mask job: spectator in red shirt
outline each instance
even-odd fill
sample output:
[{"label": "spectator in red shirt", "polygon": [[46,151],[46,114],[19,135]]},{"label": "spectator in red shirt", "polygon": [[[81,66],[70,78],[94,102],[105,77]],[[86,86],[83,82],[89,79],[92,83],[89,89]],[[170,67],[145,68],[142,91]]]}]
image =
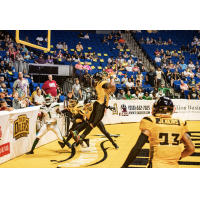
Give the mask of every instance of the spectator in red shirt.
[{"label": "spectator in red shirt", "polygon": [[125,41],[122,37],[122,35],[120,39],[119,38],[119,43],[124,43]]},{"label": "spectator in red shirt", "polygon": [[7,107],[7,105],[6,101],[1,101],[0,104],[0,111],[11,111],[15,109],[11,107]]},{"label": "spectator in red shirt", "polygon": [[50,94],[54,97],[58,96],[57,95],[57,85],[56,81],[52,79],[52,75],[48,75],[48,80],[44,83],[42,87],[43,91],[43,92],[45,95]]},{"label": "spectator in red shirt", "polygon": [[58,58],[62,58],[63,57],[63,53],[62,55],[61,51],[60,49],[57,55]]},{"label": "spectator in red shirt", "polygon": [[158,49],[155,49],[157,50],[153,53],[156,55],[160,54],[160,53]]},{"label": "spectator in red shirt", "polygon": [[45,64],[46,63],[45,58],[44,60],[41,54],[38,59],[35,59],[35,63],[40,64]]},{"label": "spectator in red shirt", "polygon": [[169,44],[173,44],[173,43],[169,37],[169,39],[167,43]]},{"label": "spectator in red shirt", "polygon": [[108,73],[114,72],[112,71],[114,70],[110,68],[110,65],[108,65],[106,71]]},{"label": "spectator in red shirt", "polygon": [[11,50],[9,49],[10,58],[11,58],[13,62],[16,56],[17,52],[18,51],[13,51],[16,49],[12,48]]}]

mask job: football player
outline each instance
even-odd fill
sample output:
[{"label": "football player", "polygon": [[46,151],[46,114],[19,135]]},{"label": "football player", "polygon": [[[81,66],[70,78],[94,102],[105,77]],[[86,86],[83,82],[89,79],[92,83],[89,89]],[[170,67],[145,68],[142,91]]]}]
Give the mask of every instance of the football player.
[{"label": "football player", "polygon": [[105,110],[108,105],[109,99],[109,92],[114,92],[116,88],[113,76],[110,76],[110,80],[109,84],[107,81],[102,80],[102,78],[104,75],[103,73],[99,72],[93,75],[94,82],[94,86],[96,90],[98,99],[94,102],[93,109],[93,110],[91,114],[90,119],[86,128],[81,136],[79,137],[77,132],[75,131],[71,132],[73,137],[76,141],[77,143],[82,144],[83,142],[83,140],[92,130],[94,128],[99,124],[102,119],[104,115]]},{"label": "football player", "polygon": [[[71,129],[71,131],[70,131],[73,137],[74,134],[72,133],[74,129],[75,131],[76,129],[76,133],[78,133],[85,129],[89,123],[90,118],[93,110],[93,104],[91,100],[90,99],[86,99],[84,102],[84,114],[82,115],[79,114],[75,116],[73,120],[77,120],[78,118],[83,120],[84,121],[80,124],[76,124],[78,125]],[[118,146],[113,140],[110,135],[105,128],[105,127],[102,121],[101,120],[97,126],[102,133],[106,136],[115,148],[116,149],[120,148]],[[89,147],[89,138],[86,143]],[[76,142],[78,142],[77,138],[74,138]],[[78,138],[80,137],[78,134]]]},{"label": "football player", "polygon": [[[143,118],[140,123],[139,129],[142,131],[135,145],[132,149],[122,167],[123,168],[127,168],[135,159],[139,154],[141,150],[145,143],[149,140],[150,146],[148,168],[178,168],[179,166],[178,161],[181,159],[190,155],[195,151],[195,147],[187,133],[188,129],[187,122],[184,120],[172,118],[172,115],[174,111],[174,107],[173,103],[170,98],[166,97],[160,97],[153,105],[152,112],[152,116]],[[185,149],[181,152],[180,141],[185,145]]]},{"label": "football player", "polygon": [[60,110],[59,109],[59,104],[53,102],[52,96],[48,94],[48,95],[45,96],[45,105],[44,105],[40,107],[41,116],[41,120],[43,116],[44,118],[44,123],[39,132],[35,140],[31,149],[32,150],[28,152],[27,155],[32,154],[34,154],[34,150],[37,144],[42,137],[50,130],[54,132],[57,135],[58,139],[64,142],[65,143],[62,143],[59,141],[58,142],[62,148],[66,145],[70,148],[71,148],[71,146],[64,138],[58,126],[57,125],[57,121],[58,115],[56,114],[61,114]]}]

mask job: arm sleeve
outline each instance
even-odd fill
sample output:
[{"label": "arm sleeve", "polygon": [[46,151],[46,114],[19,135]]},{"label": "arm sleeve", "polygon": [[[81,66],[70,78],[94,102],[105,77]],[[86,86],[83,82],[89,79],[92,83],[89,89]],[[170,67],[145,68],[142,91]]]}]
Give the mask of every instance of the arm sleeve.
[{"label": "arm sleeve", "polygon": [[121,168],[127,168],[135,159],[139,154],[141,150],[144,145],[148,140],[148,136],[144,135],[146,134],[141,133],[135,145],[130,152],[126,160],[122,166]]}]

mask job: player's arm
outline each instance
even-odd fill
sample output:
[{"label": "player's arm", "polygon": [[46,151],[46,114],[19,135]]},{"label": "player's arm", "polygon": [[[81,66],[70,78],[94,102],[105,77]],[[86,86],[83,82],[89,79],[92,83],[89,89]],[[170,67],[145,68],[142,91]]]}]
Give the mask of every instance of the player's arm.
[{"label": "player's arm", "polygon": [[149,133],[150,135],[149,130],[142,130],[142,131],[135,145],[130,152],[126,160],[122,166],[121,168],[127,168],[135,159],[139,154],[141,150],[144,145],[148,140],[149,135]]},{"label": "player's arm", "polygon": [[181,143],[182,141],[185,146],[185,148],[181,154],[181,158],[183,158],[189,156],[194,153],[195,149],[195,147],[190,137],[187,133],[184,133],[183,137],[181,139]]},{"label": "player's arm", "polygon": [[102,87],[106,89],[110,89],[111,92],[115,92],[116,88],[113,76],[110,76],[110,82],[109,83],[105,83]]}]

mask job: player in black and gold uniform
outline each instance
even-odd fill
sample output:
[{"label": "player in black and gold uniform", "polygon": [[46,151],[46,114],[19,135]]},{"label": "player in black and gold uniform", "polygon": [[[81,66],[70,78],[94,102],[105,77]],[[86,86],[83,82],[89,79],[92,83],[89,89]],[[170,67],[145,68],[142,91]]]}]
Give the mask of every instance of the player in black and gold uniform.
[{"label": "player in black and gold uniform", "polygon": [[[84,122],[80,123],[79,123],[73,128],[72,126],[71,130],[72,136],[73,134],[73,130],[76,130],[76,133],[78,133],[84,130],[88,125],[88,123],[90,119],[93,109],[93,104],[91,100],[90,99],[86,99],[84,102],[84,107],[83,111],[84,113],[82,116],[81,113],[80,113],[75,116],[74,117],[73,121],[77,121],[75,120],[80,119]],[[116,149],[120,148],[118,146],[113,140],[110,135],[105,128],[105,127],[102,121],[101,120],[97,126],[101,132],[105,135]],[[86,143],[89,147],[89,138]],[[69,141],[68,139],[67,141]]]},{"label": "player in black and gold uniform", "polygon": [[[149,155],[149,159],[148,168],[178,168],[179,166],[178,161],[182,158],[186,157],[190,155],[194,152],[195,148],[188,134],[187,135],[188,128],[187,124],[185,120],[171,118],[174,110],[173,102],[167,97],[161,97],[154,103],[152,112],[153,116],[143,118],[140,123],[140,130],[142,131],[135,145],[129,154],[125,162],[121,168],[127,168],[134,160],[139,154],[141,150],[145,143],[149,140],[150,146]],[[180,140],[185,145],[185,149],[181,152]]]},{"label": "player in black and gold uniform", "polygon": [[99,124],[102,119],[103,118],[106,106],[108,106],[109,98],[109,92],[114,92],[116,88],[113,77],[111,75],[110,79],[110,83],[109,83],[106,81],[102,80],[103,75],[104,74],[100,72],[95,74],[94,74],[93,78],[95,81],[94,86],[96,90],[97,94],[97,99],[94,104],[93,107],[93,111],[92,111],[90,119],[86,128],[82,135],[79,137],[77,132],[75,131],[72,132],[72,135],[76,142],[82,144],[83,140],[92,130],[94,128]]}]

